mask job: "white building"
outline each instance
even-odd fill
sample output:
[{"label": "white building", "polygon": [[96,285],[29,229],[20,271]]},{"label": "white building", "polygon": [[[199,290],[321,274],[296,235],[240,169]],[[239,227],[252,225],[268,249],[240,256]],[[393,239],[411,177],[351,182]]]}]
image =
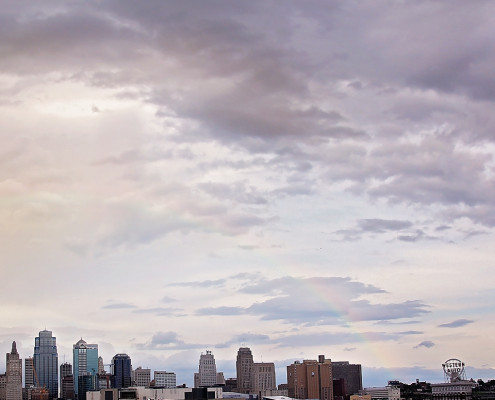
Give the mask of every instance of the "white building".
[{"label": "white building", "polygon": [[400,388],[396,386],[391,385],[384,387],[376,387],[364,388],[360,394],[367,394],[371,395],[371,400],[400,400]]},{"label": "white building", "polygon": [[195,374],[195,387],[214,387],[217,383],[217,374],[215,360],[213,354],[208,349],[205,354],[201,354],[199,362],[199,371],[196,377]]},{"label": "white building", "polygon": [[473,389],[479,385],[476,382],[463,380],[458,381],[445,383],[431,384],[432,391],[432,395],[433,399],[438,400],[444,400],[458,398],[464,398],[468,399],[471,398]]},{"label": "white building", "polygon": [[176,381],[177,383],[176,374],[173,372],[161,371],[154,371],[154,386],[157,388],[175,388],[177,385]]}]

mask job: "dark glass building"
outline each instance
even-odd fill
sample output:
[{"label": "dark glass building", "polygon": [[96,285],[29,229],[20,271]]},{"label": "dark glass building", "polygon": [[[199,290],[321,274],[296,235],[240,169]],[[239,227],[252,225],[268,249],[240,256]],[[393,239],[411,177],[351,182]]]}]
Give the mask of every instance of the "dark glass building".
[{"label": "dark glass building", "polygon": [[56,338],[52,336],[52,332],[50,331],[44,330],[39,332],[39,336],[35,338],[34,355],[33,359],[35,371],[38,378],[39,384],[42,388],[44,386],[48,390],[49,398],[54,399],[58,398],[58,356],[56,342]]},{"label": "dark glass building", "polygon": [[131,386],[132,371],[131,358],[126,354],[118,354],[113,357],[112,361],[113,385],[111,385],[115,388],[126,388]]}]

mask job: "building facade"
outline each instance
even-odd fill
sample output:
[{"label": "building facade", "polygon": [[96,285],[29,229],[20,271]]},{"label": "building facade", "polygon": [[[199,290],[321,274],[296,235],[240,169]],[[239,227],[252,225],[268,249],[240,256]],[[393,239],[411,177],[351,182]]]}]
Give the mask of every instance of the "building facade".
[{"label": "building facade", "polygon": [[20,358],[16,348],[16,344],[15,340],[12,344],[11,352],[6,354],[6,400],[22,400],[22,359]]},{"label": "building facade", "polygon": [[6,374],[0,374],[0,400],[6,400],[6,384],[7,380],[6,378]]},{"label": "building facade", "polygon": [[211,387],[217,385],[217,374],[215,360],[213,355],[211,351],[207,350],[205,355],[203,352],[200,356],[199,365],[199,370],[197,375],[195,375],[195,387]]},{"label": "building facade", "polygon": [[132,369],[131,358],[127,354],[121,353],[115,355],[112,359],[112,377],[113,375],[112,384],[113,388],[127,388],[131,386],[132,376]]},{"label": "building facade", "polygon": [[431,384],[432,394],[432,398],[435,400],[457,400],[464,399],[468,400],[472,398],[472,393],[473,389],[479,385],[475,382],[466,380],[456,380],[458,381],[435,384]]},{"label": "building facade", "polygon": [[304,360],[302,363],[298,361],[287,367],[288,396],[297,399],[308,399],[333,400],[333,381],[331,359],[325,359],[324,355],[319,355],[318,361],[314,360]]},{"label": "building facade", "polygon": [[65,400],[75,400],[74,385],[74,377],[72,371],[72,365],[69,363],[65,363],[60,365],[60,374],[61,380],[60,385],[61,397]]},{"label": "building facade", "polygon": [[389,385],[385,387],[372,387],[366,388],[361,391],[361,394],[366,394],[370,395],[372,400],[401,400],[400,393],[400,388],[395,385]]},{"label": "building facade", "polygon": [[338,361],[336,362],[332,362],[332,369],[333,379],[343,379],[345,388],[345,395],[351,395],[359,393],[363,389],[362,382],[362,370],[360,364],[351,364],[347,361]]},{"label": "building facade", "polygon": [[24,384],[25,388],[29,388],[34,387],[35,382],[34,375],[34,362],[32,357],[28,357],[24,359]]},{"label": "building facade", "polygon": [[275,367],[274,363],[253,363],[251,366],[251,374],[250,379],[251,389],[251,393],[258,395],[258,398],[262,398],[266,395],[273,395],[273,391],[277,390],[276,381]]},{"label": "building facade", "polygon": [[58,398],[58,355],[56,341],[56,337],[52,337],[52,332],[47,330],[39,331],[39,336],[35,338],[34,355],[33,359],[34,363],[34,371],[38,379],[40,387],[45,387],[48,392],[49,399],[54,399]]},{"label": "building facade", "polygon": [[81,400],[85,400],[87,391],[98,390],[97,378],[98,370],[98,344],[88,344],[81,338],[77,343],[73,345],[73,356],[74,370],[73,374],[74,386],[74,391],[76,399]]},{"label": "building facade", "polygon": [[242,347],[238,350],[236,363],[237,383],[237,387],[236,391],[240,393],[251,393],[252,389],[251,380],[251,371],[253,363],[253,356],[250,348]]},{"label": "building facade", "polygon": [[176,375],[174,372],[161,371],[154,371],[154,386],[157,388],[174,388],[177,386],[177,382]]},{"label": "building facade", "polygon": [[133,372],[133,381],[135,386],[138,386],[148,388],[150,387],[151,375],[151,370],[149,369],[144,369],[141,367],[137,367]]}]

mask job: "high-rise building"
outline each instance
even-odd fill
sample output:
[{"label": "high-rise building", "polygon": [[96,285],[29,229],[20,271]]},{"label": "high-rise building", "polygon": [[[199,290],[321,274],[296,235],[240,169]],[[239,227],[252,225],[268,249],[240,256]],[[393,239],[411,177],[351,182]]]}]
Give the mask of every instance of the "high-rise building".
[{"label": "high-rise building", "polygon": [[333,388],[332,367],[331,360],[327,359],[321,354],[317,360],[304,360],[302,363],[298,361],[287,367],[288,396],[297,399],[308,399],[333,400]]},{"label": "high-rise building", "polygon": [[74,385],[74,377],[72,371],[72,365],[66,362],[60,365],[60,382],[61,398],[68,400],[75,400]]},{"label": "high-rise building", "polygon": [[112,358],[112,362],[113,388],[126,388],[131,386],[132,371],[131,358],[126,354],[117,354]]},{"label": "high-rise building", "polygon": [[133,381],[135,386],[149,388],[151,379],[151,370],[149,369],[144,369],[141,367],[137,367],[133,372]]},{"label": "high-rise building", "polygon": [[237,377],[237,387],[236,391],[240,393],[249,393],[252,391],[251,378],[251,370],[253,363],[253,356],[250,348],[242,347],[238,349],[236,365]]},{"label": "high-rise building", "polygon": [[360,364],[350,364],[349,361],[339,361],[335,362],[332,362],[332,371],[333,379],[344,379],[345,389],[346,395],[351,395],[359,393],[359,391],[363,389],[362,382],[362,372]]},{"label": "high-rise building", "polygon": [[98,389],[97,381],[98,367],[98,344],[88,344],[81,338],[77,343],[73,345],[74,379],[74,391],[75,395],[78,400],[85,400],[87,391],[93,391]]},{"label": "high-rise building", "polygon": [[267,391],[277,390],[276,382],[275,367],[274,363],[253,363],[251,367],[251,375],[250,379],[251,387],[251,393],[258,394],[258,398],[264,397],[264,393]]},{"label": "high-rise building", "polygon": [[12,344],[11,352],[6,354],[6,400],[22,400],[22,359],[20,358],[16,348],[16,344],[15,340]]},{"label": "high-rise building", "polygon": [[176,379],[176,375],[174,372],[160,371],[154,371],[154,384],[156,388],[174,388],[177,386]]},{"label": "high-rise building", "polygon": [[199,371],[195,378],[195,387],[211,387],[217,385],[217,374],[215,360],[213,355],[211,351],[207,350],[205,355],[203,352],[200,356],[199,365]]},{"label": "high-rise building", "polygon": [[56,399],[58,396],[58,356],[56,342],[56,337],[52,337],[52,332],[45,329],[45,330],[39,332],[39,336],[35,338],[34,355],[34,367],[39,383],[41,387],[46,387],[50,399]]},{"label": "high-rise building", "polygon": [[29,388],[33,387],[35,383],[34,374],[33,370],[34,362],[32,357],[26,357],[24,361],[24,376],[25,388]]}]

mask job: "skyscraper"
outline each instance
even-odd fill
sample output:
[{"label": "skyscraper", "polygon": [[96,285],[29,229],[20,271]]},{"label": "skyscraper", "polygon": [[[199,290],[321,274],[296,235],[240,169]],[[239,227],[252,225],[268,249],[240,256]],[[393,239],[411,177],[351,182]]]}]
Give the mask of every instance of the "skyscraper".
[{"label": "skyscraper", "polygon": [[131,386],[132,368],[131,361],[130,357],[126,354],[116,354],[112,359],[113,388],[126,388]]},{"label": "skyscraper", "polygon": [[251,381],[251,371],[253,363],[253,356],[250,348],[245,347],[241,347],[238,351],[236,364],[237,378],[237,391],[240,393],[250,393],[252,388]]},{"label": "skyscraper", "polygon": [[16,348],[16,344],[15,340],[12,344],[12,348],[11,352],[6,354],[6,400],[22,400],[22,359],[20,359],[19,355]]},{"label": "skyscraper", "polygon": [[199,365],[199,370],[195,384],[196,387],[211,387],[217,385],[217,376],[216,365],[214,357],[211,351],[207,350],[205,355],[203,352],[200,356]]},{"label": "skyscraper", "polygon": [[88,391],[97,390],[98,358],[98,344],[88,344],[81,338],[77,343],[73,345],[74,379],[74,392],[77,399],[82,400],[86,398],[85,393]]},{"label": "skyscraper", "polygon": [[34,355],[34,368],[39,381],[39,386],[45,386],[48,391],[49,397],[51,399],[56,399],[58,396],[58,356],[56,342],[56,337],[52,337],[52,332],[45,329],[45,330],[39,332],[39,336],[35,338]]}]

